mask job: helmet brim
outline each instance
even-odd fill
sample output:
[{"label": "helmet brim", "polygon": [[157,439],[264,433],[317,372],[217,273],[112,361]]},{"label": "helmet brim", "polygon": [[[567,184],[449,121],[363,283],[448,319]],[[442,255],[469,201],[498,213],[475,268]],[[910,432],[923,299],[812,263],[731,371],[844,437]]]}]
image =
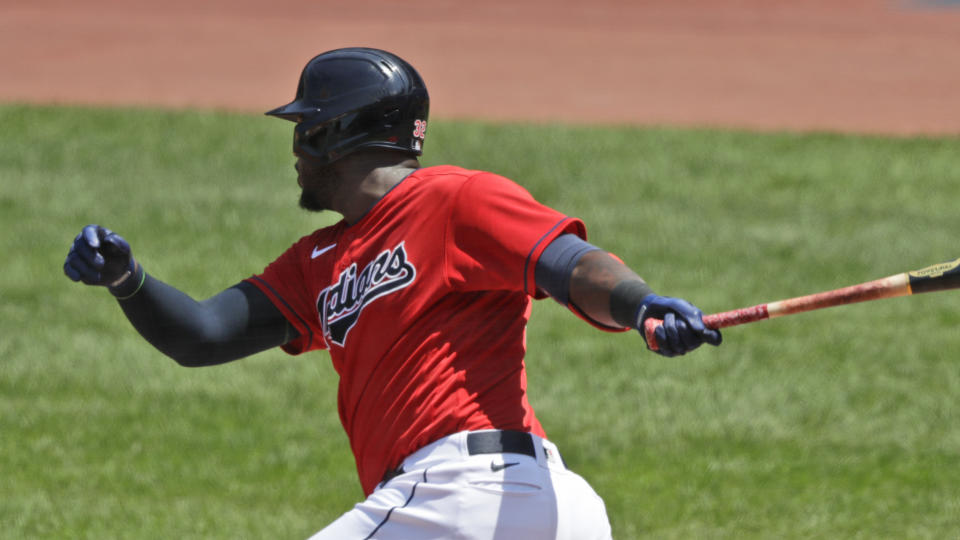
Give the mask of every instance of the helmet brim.
[{"label": "helmet brim", "polygon": [[272,116],[292,121],[297,122],[305,115],[319,113],[321,109],[313,105],[308,104],[301,100],[294,100],[294,101],[266,112],[265,115]]}]

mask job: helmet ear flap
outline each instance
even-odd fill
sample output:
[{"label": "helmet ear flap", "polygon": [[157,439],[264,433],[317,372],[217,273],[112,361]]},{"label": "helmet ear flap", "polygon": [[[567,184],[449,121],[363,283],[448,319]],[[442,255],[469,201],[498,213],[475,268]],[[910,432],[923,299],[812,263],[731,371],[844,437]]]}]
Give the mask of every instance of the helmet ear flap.
[{"label": "helmet ear flap", "polygon": [[387,111],[384,115],[384,122],[391,125],[396,123],[400,120],[401,112],[399,108],[394,108]]}]

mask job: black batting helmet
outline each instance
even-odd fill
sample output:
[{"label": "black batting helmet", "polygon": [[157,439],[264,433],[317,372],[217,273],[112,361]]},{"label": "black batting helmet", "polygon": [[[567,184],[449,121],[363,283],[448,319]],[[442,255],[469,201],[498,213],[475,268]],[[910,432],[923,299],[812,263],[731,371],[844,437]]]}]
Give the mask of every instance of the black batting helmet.
[{"label": "black batting helmet", "polygon": [[375,147],[393,149],[415,155],[421,155],[429,106],[429,97],[423,80],[411,65],[392,53],[373,48],[344,48],[323,53],[310,60],[301,73],[295,99],[290,103],[267,112],[267,114],[296,122],[293,145],[295,154],[327,164],[361,148]]}]

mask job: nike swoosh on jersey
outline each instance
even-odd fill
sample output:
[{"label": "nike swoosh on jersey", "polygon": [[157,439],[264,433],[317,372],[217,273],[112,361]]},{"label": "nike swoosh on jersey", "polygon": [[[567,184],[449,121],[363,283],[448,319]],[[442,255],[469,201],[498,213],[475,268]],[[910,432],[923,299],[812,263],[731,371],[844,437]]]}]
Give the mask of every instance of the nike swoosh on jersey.
[{"label": "nike swoosh on jersey", "polygon": [[492,472],[498,472],[503,470],[509,467],[515,466],[521,464],[518,462],[514,462],[506,463],[502,462],[498,463],[492,461],[490,467]]},{"label": "nike swoosh on jersey", "polygon": [[314,248],[311,254],[311,259],[314,259],[336,247],[336,242],[323,248],[314,247]]}]

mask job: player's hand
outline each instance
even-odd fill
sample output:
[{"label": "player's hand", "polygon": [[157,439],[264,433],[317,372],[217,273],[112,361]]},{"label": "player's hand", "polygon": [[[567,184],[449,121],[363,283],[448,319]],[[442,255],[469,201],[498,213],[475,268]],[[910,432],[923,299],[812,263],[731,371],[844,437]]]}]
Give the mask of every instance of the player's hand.
[{"label": "player's hand", "polygon": [[64,272],[70,279],[90,285],[106,286],[113,291],[124,284],[136,274],[137,264],[132,255],[128,242],[116,233],[98,225],[87,225],[76,237],[64,263]]},{"label": "player's hand", "polygon": [[654,333],[658,348],[655,352],[670,357],[684,354],[697,348],[705,342],[715,346],[721,344],[722,336],[719,331],[705,327],[702,318],[702,312],[688,301],[677,298],[665,297],[652,294],[644,297],[638,314],[637,327],[643,335],[646,318],[654,317],[663,320],[663,324],[658,326]]}]

